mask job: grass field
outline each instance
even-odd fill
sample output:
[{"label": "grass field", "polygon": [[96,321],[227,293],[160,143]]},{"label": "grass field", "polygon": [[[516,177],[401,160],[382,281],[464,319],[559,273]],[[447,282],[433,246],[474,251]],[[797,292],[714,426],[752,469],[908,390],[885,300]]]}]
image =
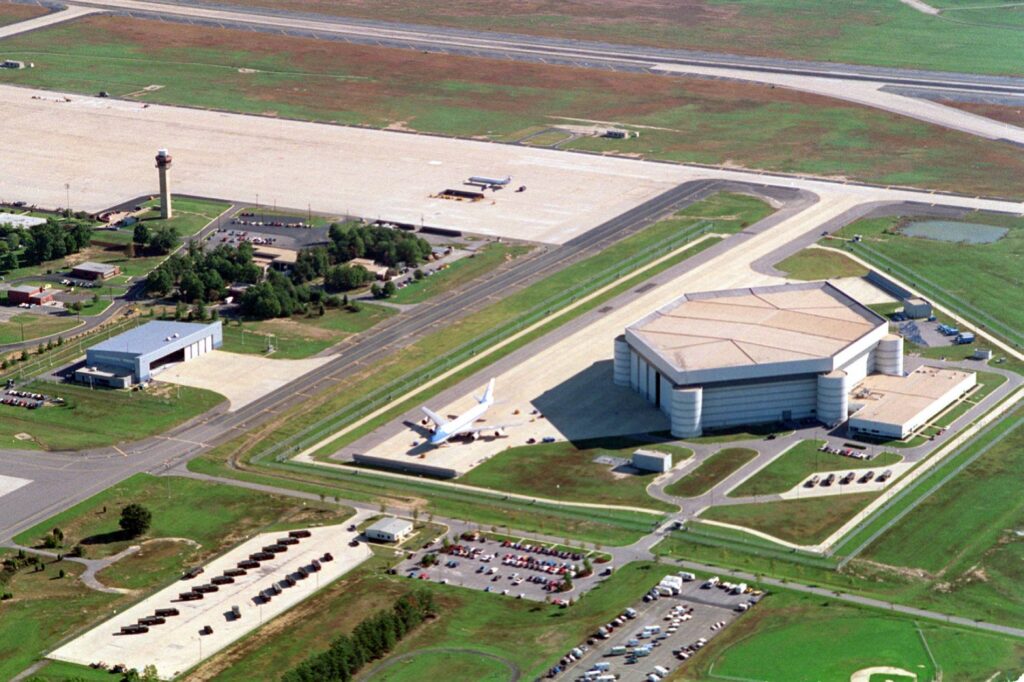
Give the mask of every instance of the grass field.
[{"label": "grass field", "polygon": [[136,100],[379,127],[397,124],[420,131],[503,140],[519,140],[525,131],[582,120],[644,127],[642,137],[616,141],[588,136],[563,147],[682,161],[737,164],[755,168],[849,177],[889,184],[900,183],[986,194],[1015,194],[1019,187],[1011,179],[1024,173],[1024,161],[1010,146],[836,100],[747,83],[677,78],[440,55],[262,34],[255,48],[252,33],[113,17],[91,17],[5,40],[8,57],[34,61],[37,68],[0,74],[0,82],[94,94],[99,89]]},{"label": "grass field", "polygon": [[[757,680],[761,682],[814,682],[826,680],[848,681],[854,672],[873,666],[893,666],[915,674],[920,682],[935,680],[940,669],[942,678],[976,682],[1014,676],[1024,655],[1024,645],[1013,638],[974,632],[923,622],[822,599],[782,592],[773,595],[740,619],[684,666],[680,680]],[[903,682],[904,678],[887,675],[880,679]]]},{"label": "grass field", "polygon": [[503,243],[491,242],[473,255],[456,261],[447,268],[430,276],[418,281],[413,280],[406,288],[400,290],[388,300],[393,303],[404,304],[420,303],[442,293],[464,285],[496,269],[505,262],[526,254],[532,248],[527,246],[510,246]]},{"label": "grass field", "polygon": [[752,459],[757,455],[757,451],[746,448],[727,448],[717,452],[703,462],[696,468],[677,481],[666,487],[665,492],[670,495],[684,497],[694,497],[705,493]]},{"label": "grass field", "polygon": [[867,275],[868,269],[855,262],[836,253],[819,249],[807,248],[775,264],[775,267],[785,273],[788,278],[808,281],[844,277],[861,277]]},{"label": "grass field", "polygon": [[[112,565],[102,574],[110,577],[109,585],[141,589],[166,582],[186,564],[182,556],[194,563],[202,562],[224,549],[268,527],[299,523],[318,525],[347,517],[352,512],[344,507],[304,503],[291,498],[261,493],[241,488],[181,477],[156,477],[145,474],[137,474],[19,534],[14,541],[26,546],[36,546],[49,530],[58,526],[64,533],[64,552],[81,543],[88,558],[98,558],[114,554],[141,540],[148,541],[136,556]],[[142,538],[128,538],[118,527],[121,507],[134,502],[143,504],[152,514],[152,526]],[[169,551],[168,546],[186,545],[187,551]]]},{"label": "grass field", "polygon": [[779,494],[790,490],[815,472],[844,469],[877,469],[901,461],[902,457],[892,453],[881,453],[869,461],[861,460],[820,452],[819,448],[824,441],[802,441],[728,493],[729,497],[740,497],[770,494]]},{"label": "grass field", "polygon": [[[122,505],[140,501],[153,513],[153,525],[142,539],[183,538],[191,542],[147,541],[139,553],[100,572],[99,579],[112,586],[146,591],[173,581],[185,566],[202,562],[262,529],[284,523],[316,524],[338,522],[352,513],[348,508],[315,504],[187,478],[158,478],[140,473],[16,536],[17,543],[33,546],[52,527],[60,527],[65,534],[65,551],[81,541],[89,558],[108,556],[138,541],[123,538],[117,522]],[[45,574],[19,573],[9,587],[15,598],[0,609],[0,678],[9,679],[62,638],[137,598],[138,594],[122,596],[93,592],[71,577],[54,581],[60,567],[74,577],[82,571],[81,565],[68,561],[48,567]]]},{"label": "grass field", "polygon": [[[622,567],[569,610],[523,600],[516,600],[489,593],[421,581],[414,582],[383,575],[381,559],[373,560],[294,609],[274,623],[223,652],[195,671],[196,675],[221,682],[247,681],[260,678],[265,670],[285,671],[312,653],[325,649],[331,638],[350,629],[363,617],[389,605],[393,598],[413,588],[431,589],[441,607],[438,620],[425,624],[401,641],[394,651],[395,656],[441,648],[467,649],[487,653],[509,661],[520,669],[523,679],[534,679],[567,649],[585,639],[598,623],[605,622],[634,602],[672,568],[635,563]],[[430,674],[438,675],[437,679],[468,680],[506,670],[500,681],[510,678],[507,669],[490,666],[472,657],[456,657],[453,668],[444,668],[443,659],[435,655],[419,655],[391,669],[388,676],[371,678],[391,680],[429,679]]]},{"label": "grass field", "polygon": [[0,322],[0,344],[6,344],[35,339],[67,331],[79,325],[79,321],[74,317],[61,317],[28,313],[21,313],[13,316],[5,321]]},{"label": "grass field", "polygon": [[[168,220],[160,218],[160,204],[159,199],[150,200],[142,204],[147,210],[138,217],[149,229],[151,233],[166,226],[173,227],[181,240],[194,235],[229,208],[230,204],[223,202],[172,196],[173,217]],[[127,228],[133,233],[134,228]]]},{"label": "grass field", "polygon": [[[35,448],[47,450],[74,450],[111,445],[121,442],[135,440],[163,432],[214,407],[224,399],[221,395],[201,389],[157,384],[144,392],[130,392],[107,390],[93,390],[77,385],[36,382],[22,388],[26,390],[63,398],[65,405],[45,407],[33,410],[1,406],[3,417],[0,421],[0,446],[12,448]],[[30,434],[31,440],[18,440],[15,434]]]},{"label": "grass field", "polygon": [[239,327],[237,323],[227,324],[224,328],[224,345],[222,350],[239,353],[265,354],[269,343],[275,350],[269,357],[284,359],[297,359],[310,357],[339,342],[349,335],[361,332],[396,314],[396,309],[360,302],[358,313],[345,309],[328,309],[324,316],[298,316],[259,321],[243,321]]},{"label": "grass field", "polygon": [[803,545],[817,544],[823,541],[878,496],[874,493],[858,493],[832,496],[752,504],[715,506],[704,511],[700,517],[740,526],[762,532],[785,541]]},{"label": "grass field", "polygon": [[900,3],[855,0],[839,3],[823,3],[812,0],[652,0],[639,12],[616,0],[571,0],[554,4],[536,0],[520,1],[498,13],[464,0],[401,0],[389,2],[349,2],[340,4],[326,0],[229,0],[231,4],[251,5],[379,19],[634,44],[816,60],[983,73],[1021,73],[1021,67],[1005,56],[1018,45],[1022,20],[1018,7],[980,0],[981,8],[948,1],[931,3],[938,8],[961,8],[932,17]]},{"label": "grass field", "polygon": [[[1020,263],[1024,253],[1024,218],[991,213],[975,213],[957,220],[1008,228],[1009,232],[995,243],[971,245],[903,235],[901,230],[916,221],[898,217],[860,220],[837,232],[838,237],[850,237],[861,234],[864,240],[858,244],[846,243],[853,253],[904,280],[910,282],[927,296],[1020,347],[1024,345],[1024,310],[1020,303],[1019,291],[1024,284]],[[829,238],[825,243],[838,244]]]},{"label": "grass field", "polygon": [[[621,438],[593,444],[561,442],[511,448],[488,460],[459,479],[461,483],[500,490],[561,500],[642,507],[670,511],[676,509],[649,496],[645,489],[657,476],[652,473],[619,473],[611,466],[594,463],[594,457],[609,456],[628,459],[638,447],[657,450],[662,446]],[[692,451],[676,448],[670,448],[674,464],[692,455]]]},{"label": "grass field", "polygon": [[[1024,542],[1016,533],[1024,523],[1024,502],[1019,493],[1019,473],[1024,465],[1024,427],[1018,426],[1007,437],[916,508],[871,546],[865,554],[865,558],[886,564],[920,569],[937,578],[955,598],[965,602],[978,603],[998,601],[1024,609],[1024,602],[1017,587],[1024,576]],[[921,538],[932,538],[922,543]]]}]

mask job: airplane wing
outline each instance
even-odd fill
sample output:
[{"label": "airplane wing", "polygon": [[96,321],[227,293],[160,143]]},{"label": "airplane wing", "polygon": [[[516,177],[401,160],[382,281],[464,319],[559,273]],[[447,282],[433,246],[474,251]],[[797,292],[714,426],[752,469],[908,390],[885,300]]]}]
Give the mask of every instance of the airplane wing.
[{"label": "airplane wing", "polygon": [[435,428],[441,428],[448,421],[442,417],[425,406],[421,408],[425,415],[434,423]]},{"label": "airplane wing", "polygon": [[493,424],[487,424],[465,428],[459,431],[460,434],[473,433],[478,433],[482,431],[490,431],[508,428],[512,427],[521,426],[523,422],[517,422],[513,423]]}]

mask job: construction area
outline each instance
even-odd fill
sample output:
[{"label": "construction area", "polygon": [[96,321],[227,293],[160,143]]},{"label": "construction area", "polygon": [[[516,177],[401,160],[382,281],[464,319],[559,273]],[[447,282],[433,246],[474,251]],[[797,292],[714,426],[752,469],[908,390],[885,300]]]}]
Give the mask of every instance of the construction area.
[{"label": "construction area", "polygon": [[366,544],[351,545],[359,533],[340,525],[315,528],[259,534],[201,568],[193,569],[182,579],[125,610],[49,654],[50,658],[86,665],[123,666],[140,670],[153,664],[162,679],[173,679],[355,568],[372,555]]}]

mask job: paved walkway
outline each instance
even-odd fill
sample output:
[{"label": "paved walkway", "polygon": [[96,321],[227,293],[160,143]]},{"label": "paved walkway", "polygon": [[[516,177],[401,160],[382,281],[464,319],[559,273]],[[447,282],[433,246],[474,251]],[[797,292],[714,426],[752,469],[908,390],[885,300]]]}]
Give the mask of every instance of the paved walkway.
[{"label": "paved walkway", "polygon": [[[110,556],[99,559],[92,559],[63,555],[61,560],[80,564],[85,566],[85,571],[78,577],[87,587],[100,592],[118,594],[123,594],[131,591],[126,589],[109,587],[100,582],[96,577],[99,572],[123,558],[137,552],[141,549],[141,545],[132,545],[122,551]],[[58,553],[48,550],[36,549],[22,546],[11,542],[6,546],[16,550],[22,550],[26,552],[41,555],[56,560],[58,559]]]}]

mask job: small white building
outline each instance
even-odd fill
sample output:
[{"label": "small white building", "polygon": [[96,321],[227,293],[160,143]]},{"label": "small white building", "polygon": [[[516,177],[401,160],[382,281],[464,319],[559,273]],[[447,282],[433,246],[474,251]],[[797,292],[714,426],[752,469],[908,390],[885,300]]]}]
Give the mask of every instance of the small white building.
[{"label": "small white building", "polygon": [[671,454],[641,449],[634,452],[632,456],[632,467],[638,470],[661,473],[668,472],[672,467],[672,459]]},{"label": "small white building", "polygon": [[904,306],[903,311],[908,318],[915,319],[926,319],[932,315],[932,305],[927,301],[918,297],[912,297],[903,301]]},{"label": "small white building", "polygon": [[370,540],[382,542],[397,543],[401,542],[408,538],[413,532],[414,528],[413,523],[407,520],[390,517],[386,517],[377,521],[365,530],[365,536]]}]

